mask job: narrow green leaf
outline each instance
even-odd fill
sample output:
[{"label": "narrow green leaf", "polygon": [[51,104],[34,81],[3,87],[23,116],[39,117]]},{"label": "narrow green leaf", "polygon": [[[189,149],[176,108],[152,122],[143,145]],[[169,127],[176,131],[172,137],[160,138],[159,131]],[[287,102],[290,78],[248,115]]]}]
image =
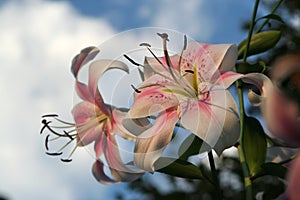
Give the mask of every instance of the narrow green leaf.
[{"label": "narrow green leaf", "polygon": [[287,171],[287,168],[278,163],[274,163],[270,162],[269,163],[265,163],[261,165],[261,169],[259,173],[256,174],[254,178],[257,178],[262,176],[267,175],[275,176],[280,178],[285,179]]},{"label": "narrow green leaf", "polygon": [[[276,30],[272,30],[270,31],[259,32],[259,33],[253,35],[251,39],[250,46],[247,56],[255,55],[266,51],[272,48],[276,45],[279,40],[281,36],[281,32]],[[241,59],[243,56],[243,54],[247,47],[247,39],[244,39],[238,46],[238,59]]]},{"label": "narrow green leaf", "polygon": [[253,73],[257,72],[258,73],[262,73],[266,70],[266,66],[264,62],[260,61],[257,63],[253,64],[247,63],[249,62],[244,63],[244,62],[239,64],[236,66],[237,72],[245,74],[249,73]]},{"label": "narrow green leaf", "polygon": [[[192,179],[203,179],[204,177],[201,171],[198,167],[187,161],[179,159],[165,157],[161,157],[155,162],[154,166],[157,172],[159,172],[178,177]],[[164,166],[166,167],[161,168],[159,167]]]},{"label": "narrow green leaf", "polygon": [[252,176],[259,172],[261,168],[261,165],[265,162],[267,147],[267,143],[263,128],[258,120],[252,117],[245,117],[245,125],[243,141],[244,146],[245,158],[249,168],[251,176]]},{"label": "narrow green leaf", "polygon": [[188,157],[199,154],[200,152],[201,154],[200,149],[203,148],[202,145],[205,145],[201,139],[193,134],[191,134],[183,141],[178,150],[178,154],[179,158],[183,160],[187,160],[188,158]]},{"label": "narrow green leaf", "polygon": [[283,19],[278,15],[274,14],[268,14],[268,15],[261,17],[257,19],[256,18],[256,22],[257,22],[262,19],[272,19],[278,21],[282,23],[284,23]]}]

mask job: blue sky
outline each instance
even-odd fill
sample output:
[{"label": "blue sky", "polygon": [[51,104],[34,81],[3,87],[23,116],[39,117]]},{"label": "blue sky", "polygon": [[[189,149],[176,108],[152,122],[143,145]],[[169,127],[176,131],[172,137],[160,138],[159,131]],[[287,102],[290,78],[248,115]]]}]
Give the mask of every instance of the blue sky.
[{"label": "blue sky", "polygon": [[[188,35],[199,41],[211,43],[238,43],[248,34],[241,31],[241,23],[250,18],[254,1],[226,0],[212,0],[208,1],[186,0],[175,1],[171,0],[155,0],[135,1],[131,0],[117,1],[92,0],[88,1],[76,0],[72,1],[26,0],[1,0],[0,5],[0,42],[1,46],[0,51],[1,70],[0,77],[1,105],[0,103],[1,120],[0,133],[1,137],[0,144],[0,193],[4,194],[11,199],[21,200],[42,199],[72,200],[91,199],[113,199],[111,195],[125,186],[121,185],[103,186],[96,182],[91,173],[91,166],[93,161],[86,151],[82,150],[75,153],[72,164],[65,164],[56,159],[47,157],[44,152],[43,138],[39,135],[40,123],[40,116],[46,113],[53,112],[59,113],[61,117],[67,120],[72,120],[70,113],[73,105],[73,90],[74,82],[69,69],[71,59],[83,48],[90,45],[98,45],[119,32],[134,28],[155,26],[173,29]],[[157,175],[149,176],[153,181],[157,181]],[[126,45],[126,41],[121,45]]]}]

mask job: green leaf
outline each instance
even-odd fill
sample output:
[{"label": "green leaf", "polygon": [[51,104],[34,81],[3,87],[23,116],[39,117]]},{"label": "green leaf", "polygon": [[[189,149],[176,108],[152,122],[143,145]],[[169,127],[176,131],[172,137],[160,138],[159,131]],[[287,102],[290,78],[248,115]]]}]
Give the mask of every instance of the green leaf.
[{"label": "green leaf", "polygon": [[267,143],[263,128],[258,120],[252,117],[245,117],[244,137],[242,138],[243,140],[245,156],[245,159],[248,165],[251,176],[252,176],[259,172],[261,168],[261,165],[265,162],[267,147]]},{"label": "green leaf", "polygon": [[[251,39],[250,44],[249,50],[247,56],[255,55],[266,51],[272,48],[276,45],[279,40],[281,36],[281,32],[276,30],[270,30],[272,31],[268,31],[260,32],[258,33],[253,35]],[[241,59],[243,56],[245,49],[246,51],[247,45],[247,39],[244,39],[238,46],[238,59]]]},{"label": "green leaf", "polygon": [[246,62],[245,64],[245,62],[238,64],[236,68],[237,70],[237,72],[245,74],[250,73],[256,73],[254,72],[260,73],[264,73],[267,67],[266,66],[264,62],[262,61],[257,62],[259,63],[251,64]]},{"label": "green leaf", "polygon": [[[205,148],[206,144],[198,137],[193,134],[190,134],[182,143],[178,150],[178,154],[180,159],[185,160],[189,159],[188,158],[188,157],[202,153],[201,149]],[[208,148],[209,150],[209,147]]]},{"label": "green leaf", "polygon": [[269,163],[265,163],[261,165],[261,170],[257,175],[256,173],[255,178],[262,176],[267,175],[275,176],[280,178],[285,179],[287,171],[287,168],[278,163],[274,163],[270,162]]},{"label": "green leaf", "polygon": [[274,14],[271,14],[264,16],[257,19],[256,18],[256,22],[257,22],[262,19],[272,19],[278,21],[282,23],[284,23],[283,19],[278,15]]},{"label": "green leaf", "polygon": [[[187,161],[179,159],[165,157],[161,157],[155,162],[154,166],[157,172],[159,172],[178,177],[192,179],[203,179],[204,177],[201,171],[198,167]],[[159,168],[162,166],[164,166],[163,168]]]}]

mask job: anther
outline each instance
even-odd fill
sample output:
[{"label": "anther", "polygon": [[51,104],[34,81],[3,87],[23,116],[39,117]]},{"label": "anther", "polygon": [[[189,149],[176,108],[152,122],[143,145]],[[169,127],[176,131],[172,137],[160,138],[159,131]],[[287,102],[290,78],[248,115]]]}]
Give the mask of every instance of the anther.
[{"label": "anther", "polygon": [[188,36],[184,35],[184,45],[183,50],[186,50],[187,46],[187,37]]},{"label": "anther", "polygon": [[147,43],[142,43],[138,46],[142,46],[151,47],[151,45]]},{"label": "anther", "polygon": [[122,55],[130,62],[135,65],[137,66],[141,66],[142,65],[136,62],[128,56],[126,54]]},{"label": "anther", "polygon": [[43,124],[45,125],[41,128],[40,134],[42,134],[42,133],[46,127],[47,128],[49,129],[49,125],[47,125],[51,123],[51,121],[48,122],[45,118],[44,120],[43,118],[42,123]]},{"label": "anther", "polygon": [[49,134],[46,136],[45,143],[45,147],[47,151],[49,150],[48,145],[50,135]]},{"label": "anther", "polygon": [[73,160],[71,159],[61,159],[62,162],[71,162]]},{"label": "anther", "polygon": [[56,152],[54,153],[46,152],[47,155],[54,156],[58,156],[64,154],[61,152]]},{"label": "anther", "polygon": [[58,115],[56,114],[45,114],[47,115],[43,115],[42,118],[51,117],[58,117]]},{"label": "anther", "polygon": [[185,72],[189,73],[194,74],[194,71],[192,70],[185,70]]},{"label": "anther", "polygon": [[136,88],[131,84],[131,86],[134,90],[136,93],[141,93],[141,91]]},{"label": "anther", "polygon": [[168,34],[166,33],[157,33],[157,35],[161,37],[161,38],[167,40],[165,41],[169,41],[168,36]]}]

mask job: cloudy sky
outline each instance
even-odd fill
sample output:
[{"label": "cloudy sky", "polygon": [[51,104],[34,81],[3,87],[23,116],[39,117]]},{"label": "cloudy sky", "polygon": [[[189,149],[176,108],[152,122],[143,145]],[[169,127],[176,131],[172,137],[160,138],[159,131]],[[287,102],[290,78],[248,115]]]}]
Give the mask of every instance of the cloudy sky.
[{"label": "cloudy sky", "polygon": [[[123,184],[108,186],[104,186],[97,183],[92,176],[90,169],[93,161],[86,151],[77,151],[74,156],[73,162],[68,164],[59,162],[59,160],[45,155],[44,149],[43,138],[39,135],[41,116],[46,113],[57,112],[64,119],[71,120],[70,111],[73,105],[73,78],[69,69],[71,60],[82,48],[92,45],[98,45],[122,31],[134,28],[147,27],[162,27],[176,30],[188,35],[197,40],[212,43],[239,43],[247,34],[241,30],[241,23],[250,18],[253,1],[225,0],[212,0],[208,1],[190,0],[180,0],[175,3],[171,0],[150,0],[140,1],[126,0],[120,1],[86,0],[63,1],[55,0],[0,0],[0,70],[0,89],[1,93],[0,116],[1,120],[0,133],[0,192],[10,199],[23,200],[41,199],[50,200],[113,199],[113,193],[124,188]],[[139,35],[135,35],[135,39],[139,39]]]}]

